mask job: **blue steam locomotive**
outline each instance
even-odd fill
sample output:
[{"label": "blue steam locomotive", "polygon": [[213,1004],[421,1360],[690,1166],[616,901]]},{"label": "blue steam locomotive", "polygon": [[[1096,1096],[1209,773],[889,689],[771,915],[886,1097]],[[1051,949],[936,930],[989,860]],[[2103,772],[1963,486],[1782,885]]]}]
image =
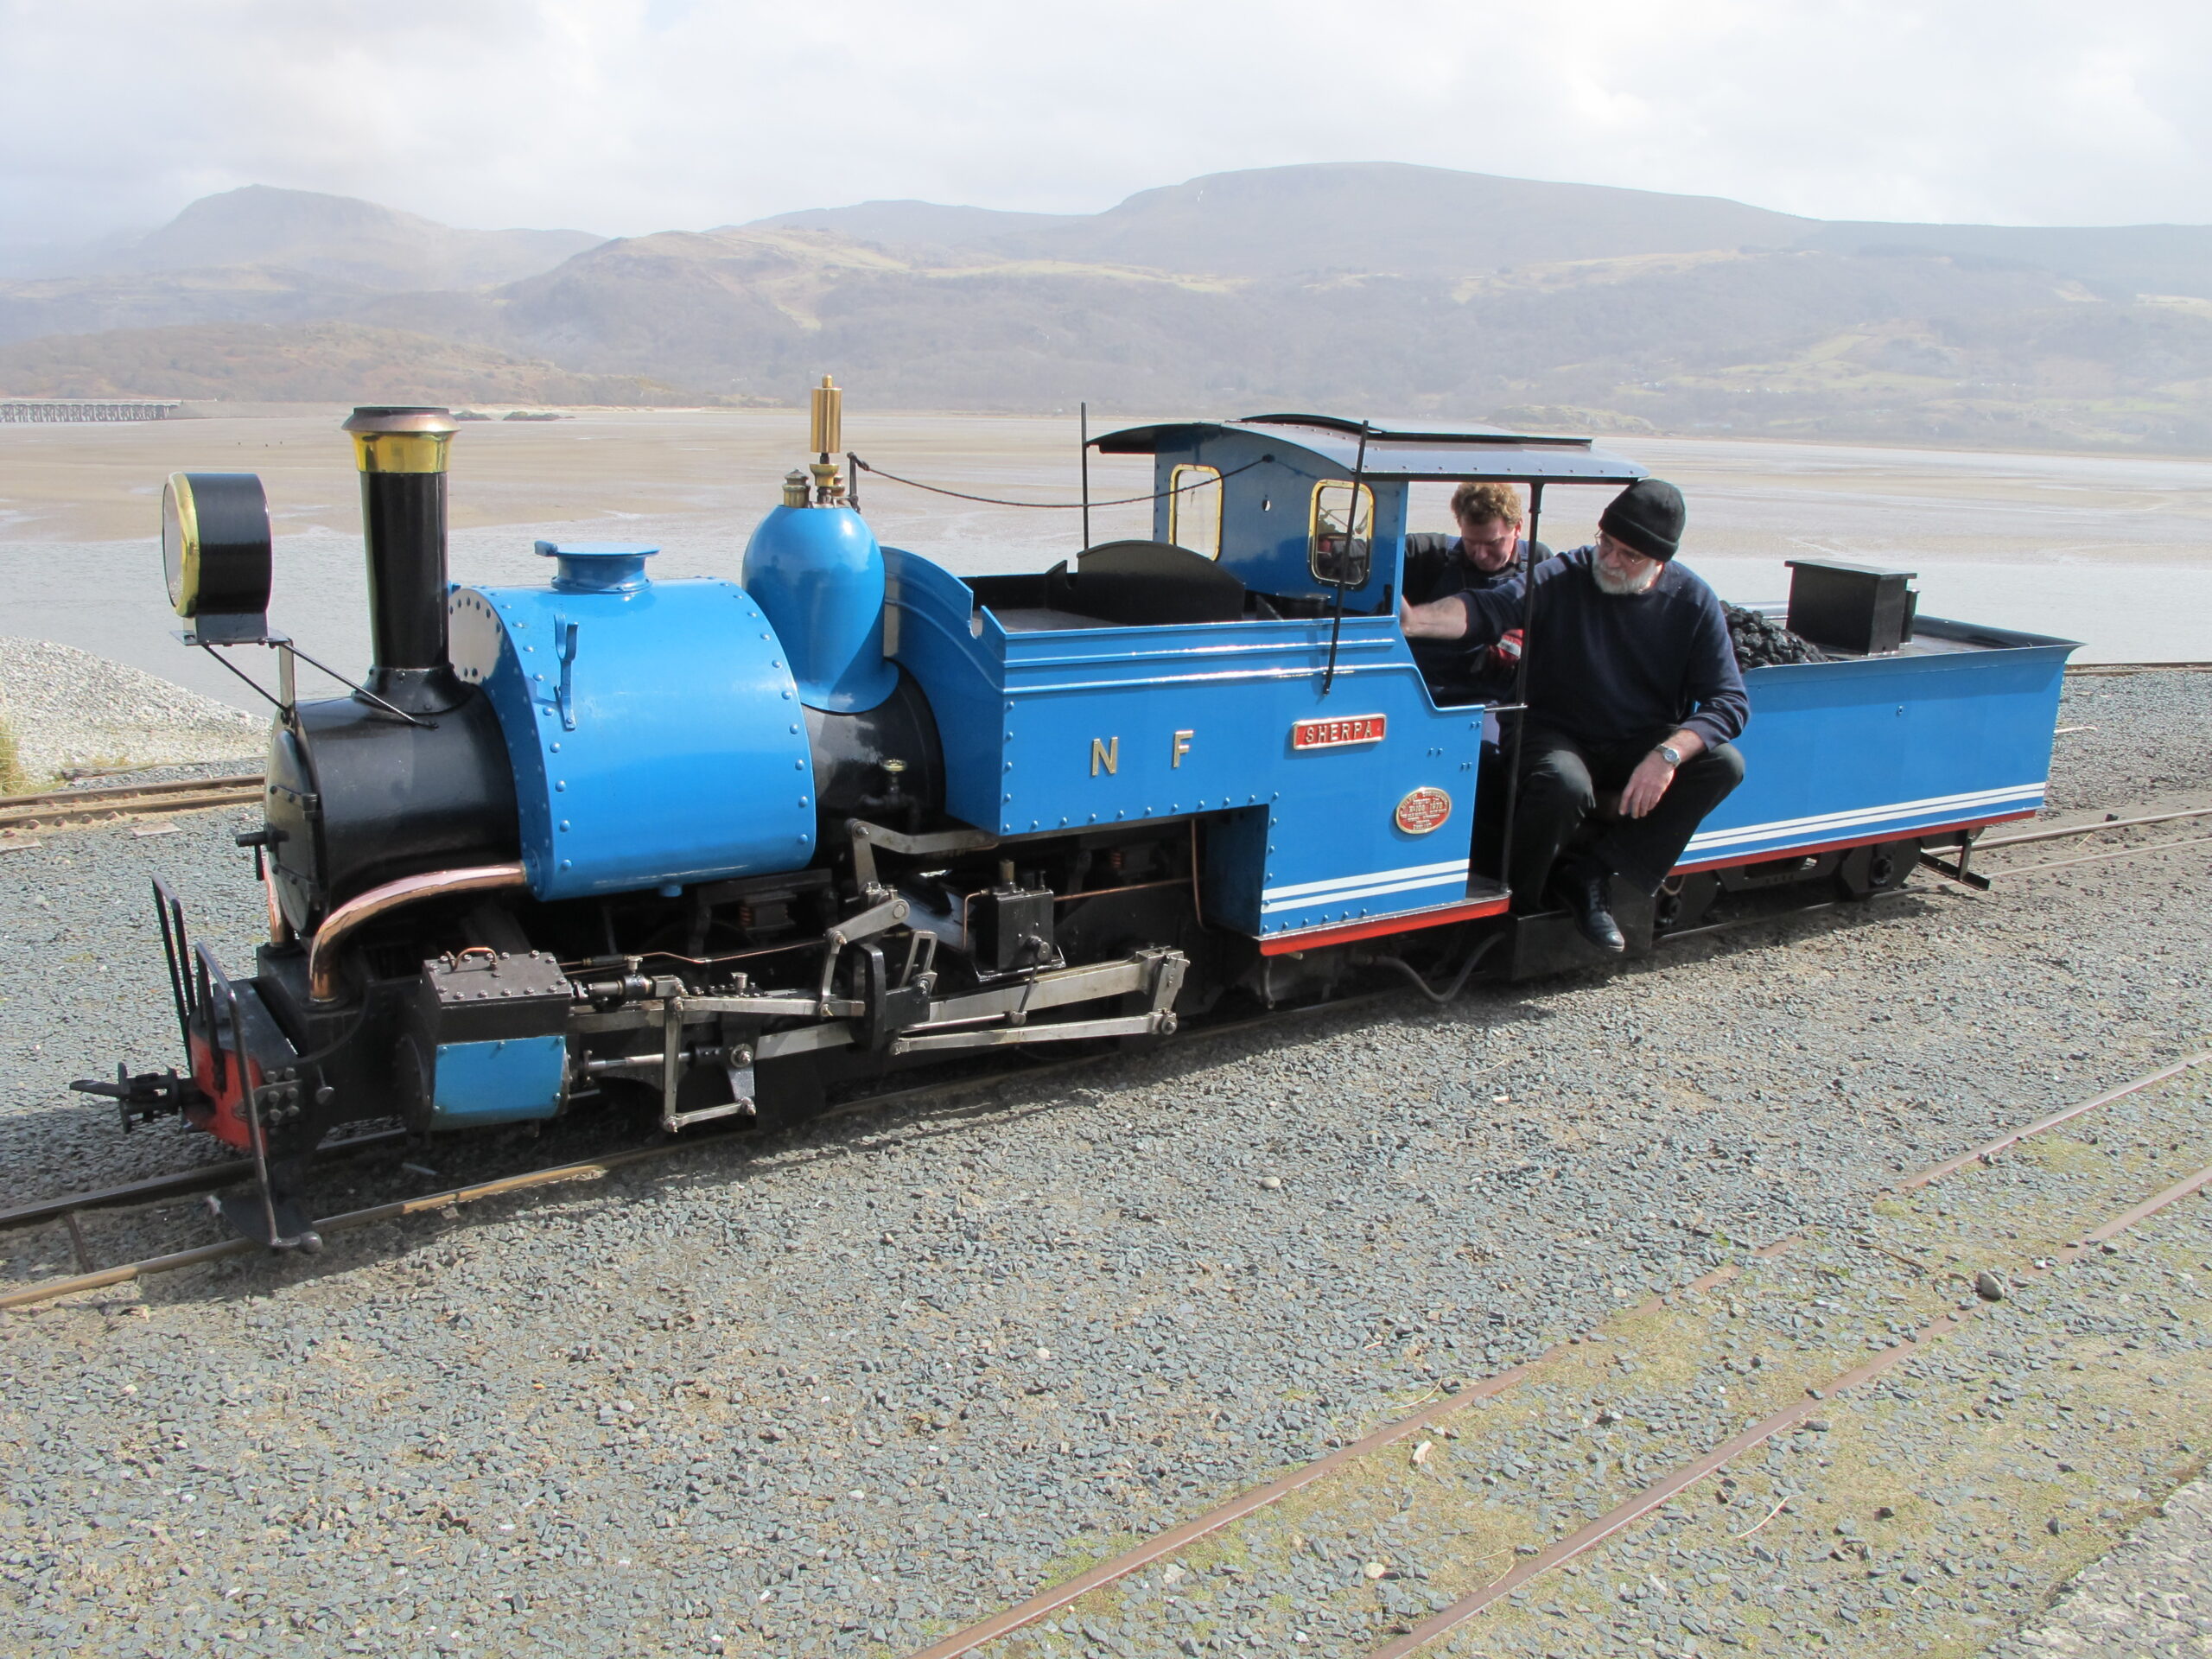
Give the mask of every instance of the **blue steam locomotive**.
[{"label": "blue steam locomotive", "polygon": [[[278,673],[262,827],[245,836],[266,887],[270,931],[251,976],[234,978],[188,936],[177,896],[156,891],[188,1069],[85,1086],[120,1099],[125,1122],[174,1113],[257,1160],[261,1191],[227,1207],[234,1225],[272,1245],[314,1242],[296,1196],[314,1149],[341,1125],[394,1116],[422,1132],[521,1123],[638,1102],[666,1129],[804,1108],[831,1084],[963,1051],[1031,1044],[1152,1043],[1229,997],[1263,1005],[1323,996],[1379,961],[1410,975],[1475,964],[1516,977],[1594,960],[1560,915],[1516,914],[1471,831],[1497,804],[1484,754],[1497,709],[1438,702],[1397,625],[1410,489],[1419,480],[1500,480],[1546,489],[1624,484],[1643,469],[1581,439],[1293,415],[1134,427],[1093,441],[1103,452],[1154,457],[1154,538],[1106,543],[1039,573],[963,578],[918,555],[880,547],[847,497],[836,389],[814,391],[810,459],[752,535],[741,580],[655,580],[650,546],[540,542],[550,579],[527,588],[449,584],[444,513],[452,418],[442,409],[361,408],[349,421],[363,487],[374,664],[352,696],[315,701],[294,694],[294,645],[267,624],[273,552],[261,486],[251,474],[177,474],[164,498],[164,563],[188,644],[272,645]],[[1773,886],[1863,896],[1901,885],[1920,859],[2041,804],[2067,642],[1914,616],[1901,577],[1817,565],[1798,570],[1790,620],[1828,646],[1828,660],[1751,670],[1748,780],[1705,825],[1656,901],[1618,895],[1633,950],[1700,919],[1719,893]]]}]

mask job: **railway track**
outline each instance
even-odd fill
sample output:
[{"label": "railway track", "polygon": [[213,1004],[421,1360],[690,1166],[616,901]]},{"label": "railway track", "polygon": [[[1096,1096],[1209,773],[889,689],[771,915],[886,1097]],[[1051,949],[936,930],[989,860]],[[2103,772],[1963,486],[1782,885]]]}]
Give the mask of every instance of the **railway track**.
[{"label": "railway track", "polygon": [[0,798],[0,833],[17,833],[256,804],[261,798],[264,779],[258,772],[130,785],[107,785]]},{"label": "railway track", "polygon": [[[909,1659],[960,1659],[1131,1578],[1199,1542],[1454,1416],[1541,1378],[1573,1356],[1586,1338],[1580,1333],[1522,1363],[1463,1386],[1345,1446],[1237,1496],[1030,1598],[913,1652]],[[1734,1461],[1820,1414],[1822,1401],[1859,1388],[1955,1334],[1975,1319],[1981,1299],[1971,1289],[1958,1305],[1859,1363],[1822,1376],[1797,1399],[1653,1480],[1595,1519],[1535,1550],[1425,1621],[1409,1626],[1374,1650],[1369,1659],[1407,1659],[1535,1580],[1578,1560]],[[2212,1063],[2212,1051],[2204,1051],[2052,1114],[1916,1173],[1869,1201],[1869,1208],[1943,1180],[2119,1101]],[[2212,1188],[2212,1166],[2202,1167],[2124,1210],[2084,1225],[2056,1252],[2012,1270],[2018,1280],[2048,1276],[2174,1204]],[[1744,1268],[1728,1265],[1648,1300],[1626,1316],[1632,1320],[1732,1282]],[[1784,1256],[1808,1237],[1800,1231],[1751,1252],[1763,1261]]]},{"label": "railway track", "polygon": [[[96,1267],[79,1217],[98,1211],[149,1207],[237,1185],[252,1177],[250,1160],[228,1160],[97,1190],[57,1194],[0,1209],[0,1233],[59,1221],[67,1229],[79,1274],[0,1291],[0,1309],[19,1307],[245,1253],[254,1247],[240,1238],[103,1268]],[[315,1224],[318,1232],[335,1232],[575,1180],[601,1179],[620,1168],[671,1157],[722,1138],[712,1132],[559,1163],[333,1216]],[[1045,1062],[1020,1058],[960,1078],[865,1094],[830,1107],[817,1122],[900,1105],[945,1101],[1015,1078],[1047,1077],[1096,1061],[1086,1057]],[[1658,942],[1668,945],[1789,923],[1797,918],[1836,911],[1866,912],[1869,901],[1840,899],[1761,912],[1669,932]],[[2026,833],[1978,844],[1979,852],[2212,817],[2212,808],[2123,817]],[[1394,987],[1185,1031],[1187,1039],[1234,1035],[1316,1014],[1347,1011],[1402,994]],[[1986,880],[2199,843],[2192,838],[2109,850],[2082,858],[1987,870]],[[406,1131],[394,1130],[359,1136],[324,1150],[325,1160],[404,1143]],[[1907,895],[1909,888],[1874,895],[1873,903]]]},{"label": "railway track", "polygon": [[[75,1217],[99,1210],[143,1207],[213,1191],[251,1178],[251,1163],[239,1160],[80,1193],[57,1195],[0,1211],[0,1231],[60,1221],[70,1227],[81,1272],[70,1277],[43,1280],[0,1293],[0,1310],[32,1306],[65,1296],[251,1252],[263,1247],[241,1237],[99,1268],[91,1267]],[[555,1164],[332,1216],[314,1224],[323,1236],[571,1181],[599,1179],[624,1168],[668,1159],[730,1139],[741,1130],[728,1127]],[[1098,1064],[1096,1054],[1043,1062],[1014,1057],[975,1075],[872,1092],[834,1104],[807,1120],[814,1124],[899,1106],[944,1103],[1010,1080],[1050,1077]],[[1229,1036],[1317,1014],[1343,1012],[1402,995],[1394,988],[1208,1027],[1186,1028],[1192,1039]],[[327,1151],[354,1152],[407,1141],[407,1132],[397,1130],[355,1138]]]},{"label": "railway track", "polygon": [[2116,677],[2153,672],[2212,672],[2212,661],[2174,661],[2069,664],[2063,671],[2069,677]]},{"label": "railway track", "polygon": [[[1976,842],[1972,850],[1974,857],[2004,849],[2124,831],[2151,825],[2200,822],[2212,816],[2212,807],[2120,817],[2114,817],[2094,822],[2035,830]],[[2138,856],[2212,842],[2212,836],[2188,836],[2107,849],[2069,857],[2024,864],[2004,864],[1982,871],[1979,880],[1968,880],[1967,885],[1986,886],[1987,882],[2037,873]],[[1923,863],[1954,880],[1961,879],[1958,868],[1924,857]]]},{"label": "railway track", "polygon": [[[67,1227],[79,1273],[0,1290],[0,1310],[30,1306],[66,1296],[248,1253],[257,1247],[241,1237],[99,1268],[79,1218],[98,1211],[148,1208],[240,1184],[253,1178],[252,1162],[238,1159],[102,1188],[53,1195],[0,1209],[0,1233],[57,1222]],[[735,1123],[683,1137],[543,1166],[330,1217],[314,1224],[319,1234],[334,1233],[571,1181],[597,1179],[622,1168],[673,1157],[741,1132]],[[817,1123],[900,1105],[948,1102],[987,1087],[1021,1079],[1047,1077],[1098,1063],[1095,1054],[1042,1062],[1015,1055],[957,1078],[867,1093],[832,1105],[809,1121]],[[1185,1042],[1234,1036],[1322,1014],[1349,1012],[1404,995],[1395,986],[1219,1023],[1185,1027]],[[1727,919],[1663,936],[1662,944],[1788,923],[1794,918],[1838,910],[1865,911],[1859,901],[1837,901]],[[324,1160],[405,1144],[409,1132],[391,1129],[354,1137],[323,1149]]]}]

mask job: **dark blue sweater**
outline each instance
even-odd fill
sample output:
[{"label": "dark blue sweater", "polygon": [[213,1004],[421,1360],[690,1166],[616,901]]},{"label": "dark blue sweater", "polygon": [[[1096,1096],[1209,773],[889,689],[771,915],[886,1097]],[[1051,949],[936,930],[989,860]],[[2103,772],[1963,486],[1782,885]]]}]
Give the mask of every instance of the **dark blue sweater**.
[{"label": "dark blue sweater", "polygon": [[[1589,568],[1593,550],[1584,546],[1550,559],[1534,572],[1535,604],[1527,641],[1528,700],[1533,718],[1593,746],[1656,743],[1685,727],[1715,746],[1739,735],[1749,716],[1748,701],[1719,601],[1707,584],[1678,563],[1667,563],[1651,588],[1637,595],[1608,595],[1598,587]],[[1485,644],[1521,626],[1524,582],[1518,578],[1459,596],[1469,617],[1468,644]]]}]

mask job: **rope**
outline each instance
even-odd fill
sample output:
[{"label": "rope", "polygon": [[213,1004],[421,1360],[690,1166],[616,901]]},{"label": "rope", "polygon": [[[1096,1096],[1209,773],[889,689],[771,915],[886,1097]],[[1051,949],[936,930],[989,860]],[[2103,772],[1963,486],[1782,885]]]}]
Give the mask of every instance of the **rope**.
[{"label": "rope", "polygon": [[1177,494],[1209,487],[1253,467],[1274,462],[1271,454],[1209,479],[1162,491],[1107,501],[1041,503],[982,496],[923,483],[877,468],[849,451],[845,457],[855,472],[867,472],[877,477],[939,495],[981,504],[1046,510],[1081,510],[1086,505],[1098,507],[1151,502]]}]

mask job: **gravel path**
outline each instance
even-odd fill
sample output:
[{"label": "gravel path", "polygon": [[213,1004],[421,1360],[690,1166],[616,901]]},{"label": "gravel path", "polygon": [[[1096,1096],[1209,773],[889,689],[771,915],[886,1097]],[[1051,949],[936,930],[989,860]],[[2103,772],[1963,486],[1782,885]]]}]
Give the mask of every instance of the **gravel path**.
[{"label": "gravel path", "polygon": [[[1214,1644],[1360,1655],[1429,1615],[1755,1422],[1967,1304],[1966,1322],[1863,1387],[1806,1408],[1808,1415],[1574,1562],[1516,1589],[1434,1643],[1436,1659],[1734,1649],[1771,1656],[1820,1649],[1854,1659],[1971,1649],[2003,1625],[2007,1604],[2094,1559],[2188,1467],[2212,1416],[2191,1382],[2212,1351],[2211,1224],[2190,1203],[2142,1223],[2113,1246],[2044,1274],[2033,1266],[2095,1223],[2212,1161],[2212,1078],[2197,1075],[2112,1103],[2073,1126],[1860,1215],[1851,1232],[1817,1228],[1772,1257],[1735,1250],[1733,1279],[1609,1319],[1546,1357],[1520,1385],[1433,1420],[1415,1443],[1402,1442],[1013,1639],[982,1649],[979,1659],[1071,1659],[1119,1638],[1147,1653]],[[1999,1300],[1982,1301],[1960,1279],[1999,1269]]]},{"label": "gravel path", "polygon": [[[2200,1045],[2212,1020],[2212,912],[2202,849],[2030,877],[1984,899],[1930,884],[1895,902],[1676,946],[1649,965],[1465,998],[1445,1010],[1395,1001],[1258,1037],[1220,1037],[987,1093],[958,1111],[888,1115],[721,1146],[594,1185],[338,1237],[320,1259],[243,1262],[87,1298],[0,1325],[0,1427],[16,1445],[0,1474],[0,1644],[131,1653],[874,1653],[897,1650],[1394,1413],[1440,1380],[1497,1366],[1705,1266],[1724,1246],[1852,1215],[1861,1194],[1916,1165]],[[218,950],[242,965],[257,902],[221,814],[153,839],[92,830],[0,861],[0,960],[12,1086],[0,1120],[11,1186],[33,1192],[175,1165],[188,1143],[168,1130],[123,1138],[59,1088],[113,1061],[162,1062],[173,1043],[143,894],[152,868],[183,874]],[[2202,676],[2098,683],[2107,742],[2081,774],[2084,806],[2203,790],[2178,758],[2156,785],[2123,775],[2126,755],[2201,754]],[[51,1233],[14,1240],[16,1273],[61,1261]]]},{"label": "gravel path", "polygon": [[2212,1654],[2212,1485],[2200,1480],[2177,1491],[2113,1554],[2073,1580],[2049,1613],[1992,1650],[1993,1659],[2130,1659],[2141,1655],[2183,1656]]},{"label": "gravel path", "polygon": [[0,636],[0,720],[13,732],[29,789],[46,788],[64,768],[135,766],[159,762],[243,760],[243,770],[258,770],[267,721],[138,670],[73,647],[31,639]]},{"label": "gravel path", "polygon": [[2171,792],[2212,790],[2212,671],[2071,677],[2065,686],[2058,726],[2091,728],[2056,736],[2052,784],[2045,811],[2060,812],[2158,800]]}]

